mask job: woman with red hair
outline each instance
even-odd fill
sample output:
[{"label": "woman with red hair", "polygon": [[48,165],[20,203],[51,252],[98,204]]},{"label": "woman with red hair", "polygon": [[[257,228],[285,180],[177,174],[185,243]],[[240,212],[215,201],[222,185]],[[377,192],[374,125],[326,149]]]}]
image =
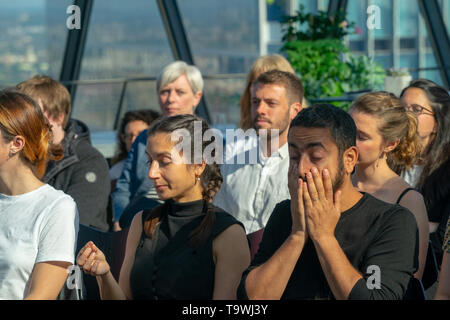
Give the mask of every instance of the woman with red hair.
[{"label": "woman with red hair", "polygon": [[75,202],[71,197],[41,181],[48,161],[60,159],[63,154],[62,148],[52,145],[52,133],[49,125],[36,102],[28,96],[18,92],[6,90],[0,92],[0,293],[0,299],[14,300],[19,299],[56,299],[67,277],[67,268],[73,264],[78,228],[78,214]]}]

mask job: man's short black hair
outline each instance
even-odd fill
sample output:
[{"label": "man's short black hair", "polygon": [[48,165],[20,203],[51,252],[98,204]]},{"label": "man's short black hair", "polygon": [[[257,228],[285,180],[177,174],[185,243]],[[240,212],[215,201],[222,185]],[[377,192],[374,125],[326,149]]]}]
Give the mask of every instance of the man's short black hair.
[{"label": "man's short black hair", "polygon": [[295,127],[316,128],[328,128],[337,146],[340,156],[349,148],[356,145],[356,137],[357,131],[356,126],[351,116],[343,110],[331,104],[313,104],[315,105],[302,109],[292,121],[289,128]]}]

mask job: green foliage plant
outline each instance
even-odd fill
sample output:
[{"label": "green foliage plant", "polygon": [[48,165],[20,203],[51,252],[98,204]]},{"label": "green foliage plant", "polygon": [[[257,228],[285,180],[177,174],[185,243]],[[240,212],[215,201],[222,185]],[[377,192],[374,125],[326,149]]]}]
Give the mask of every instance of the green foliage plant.
[{"label": "green foliage plant", "polygon": [[[347,35],[354,32],[355,28],[354,23],[348,23],[345,19],[345,14],[339,10],[334,16],[330,16],[324,11],[319,11],[317,15],[305,13],[302,5],[294,16],[287,17],[282,23],[284,33],[283,38],[283,45],[281,50],[285,55],[301,78],[305,89],[305,98],[310,99],[337,97],[342,96],[349,92],[377,90],[382,88],[386,71],[381,66],[365,55],[357,56],[351,53],[343,38]],[[334,103],[347,110],[348,103]]]}]

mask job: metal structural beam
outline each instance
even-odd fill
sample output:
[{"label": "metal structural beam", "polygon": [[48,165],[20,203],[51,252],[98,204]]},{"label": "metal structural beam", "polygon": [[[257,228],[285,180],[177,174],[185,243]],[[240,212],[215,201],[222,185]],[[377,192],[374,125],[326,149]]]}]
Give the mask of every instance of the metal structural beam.
[{"label": "metal structural beam", "polygon": [[[94,0],[76,0],[72,3],[80,8],[80,29],[74,29],[68,30],[68,32],[60,76],[60,82],[71,81],[75,81],[79,79],[82,58],[87,37],[90,18]],[[66,86],[71,96],[72,102],[72,106],[73,108],[77,84],[67,84]]]},{"label": "metal structural beam", "polygon": [[438,66],[440,69],[442,80],[447,89],[450,89],[450,66],[448,60],[450,56],[450,42],[446,27],[441,13],[441,9],[437,0],[418,0],[420,9],[426,25],[431,43]]},{"label": "metal structural beam", "polygon": [[[171,48],[175,59],[184,61],[191,65],[195,64],[182,20],[178,5],[176,0],[156,0],[159,8],[162,20],[166,30]],[[205,119],[209,123],[211,123],[211,119],[209,114],[204,96],[203,96],[196,110],[196,114]]]},{"label": "metal structural beam", "polygon": [[348,0],[329,0],[328,11],[328,16],[330,16],[334,15],[336,11],[342,10],[345,12],[346,12],[348,3]]}]

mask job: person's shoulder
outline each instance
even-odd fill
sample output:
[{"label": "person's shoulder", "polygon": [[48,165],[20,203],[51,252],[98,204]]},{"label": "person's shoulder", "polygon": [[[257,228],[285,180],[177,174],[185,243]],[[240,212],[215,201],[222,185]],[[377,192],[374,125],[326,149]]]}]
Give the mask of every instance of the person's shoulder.
[{"label": "person's shoulder", "polygon": [[290,209],[290,205],[291,201],[290,199],[286,199],[282,201],[277,204],[274,210],[278,210],[285,211],[287,209],[291,210]]},{"label": "person's shoulder", "polygon": [[239,222],[237,219],[227,212],[221,208],[211,204],[211,208],[215,214],[216,215],[216,219],[226,221],[234,221]]},{"label": "person's shoulder", "polygon": [[119,178],[123,170],[126,159],[124,159],[114,164],[109,170],[110,178],[111,180],[115,180]]},{"label": "person's shoulder", "polygon": [[39,193],[35,195],[38,196],[42,204],[49,210],[45,210],[49,213],[56,211],[66,213],[73,213],[73,214],[77,211],[77,207],[75,201],[72,197],[61,190],[56,189],[50,185],[47,184],[40,188]]},{"label": "person's shoulder", "polygon": [[75,203],[74,199],[68,194],[64,192],[61,190],[56,189],[52,186],[48,184],[47,183],[44,187],[43,192],[44,193],[46,194],[48,198],[54,201],[62,201],[71,203]]},{"label": "person's shoulder", "polygon": [[139,142],[137,143],[142,143],[146,144],[148,132],[148,129],[144,129],[146,130],[141,131],[137,137],[136,137],[135,141]]},{"label": "person's shoulder", "polygon": [[232,225],[238,225],[245,229],[244,224],[227,212],[220,208],[211,204],[211,208],[215,214],[214,233],[219,233],[225,229]]},{"label": "person's shoulder", "polygon": [[281,219],[282,220],[287,219],[285,218],[291,219],[291,214],[290,209],[291,201],[290,199],[286,199],[276,204],[270,218],[272,220],[277,219],[277,220]]},{"label": "person's shoulder", "polygon": [[80,160],[83,160],[87,158],[91,158],[102,159],[106,161],[104,157],[101,152],[97,149],[86,139],[81,139],[76,145],[75,150],[76,154]]},{"label": "person's shoulder", "polygon": [[424,198],[422,194],[417,190],[415,189],[411,189],[405,193],[399,203],[403,206],[410,208],[418,208],[424,206]]},{"label": "person's shoulder", "polygon": [[406,227],[407,226],[416,226],[416,221],[414,216],[412,212],[408,209],[398,204],[391,204],[376,198],[371,195],[367,193],[364,195],[365,199],[363,206],[360,209],[363,214],[372,214],[383,223],[395,223],[402,224]]}]

